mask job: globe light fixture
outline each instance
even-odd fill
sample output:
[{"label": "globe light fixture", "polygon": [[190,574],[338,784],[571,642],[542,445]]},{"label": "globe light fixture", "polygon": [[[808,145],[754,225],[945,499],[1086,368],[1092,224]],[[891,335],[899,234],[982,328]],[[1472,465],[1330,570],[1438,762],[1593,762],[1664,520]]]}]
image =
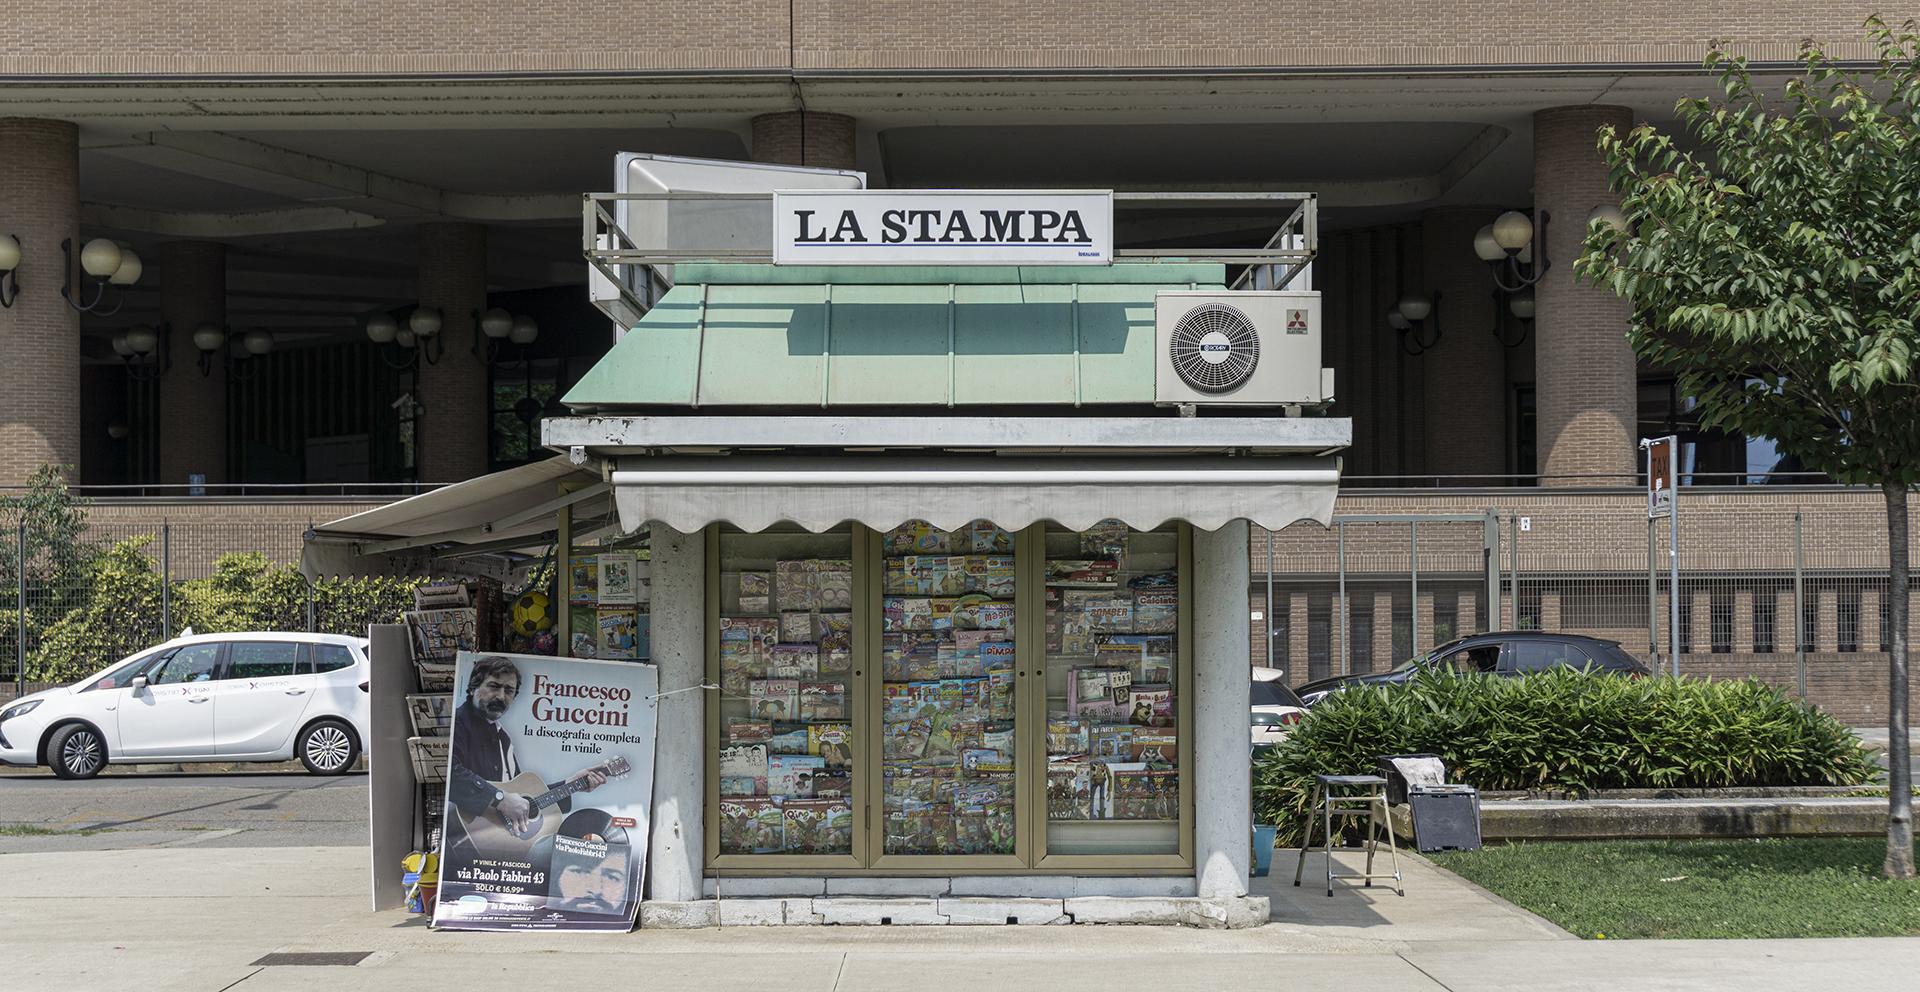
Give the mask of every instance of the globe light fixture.
[{"label": "globe light fixture", "polygon": [[243,334],[242,343],[247,353],[251,356],[261,356],[270,352],[274,345],[274,339],[271,332],[262,328],[255,328]]},{"label": "globe light fixture", "polygon": [[225,342],[226,334],[223,328],[210,322],[198,325],[193,332],[192,339],[194,344],[200,351],[209,353],[218,351]]},{"label": "globe light fixture", "polygon": [[399,330],[398,322],[389,314],[381,313],[369,318],[365,327],[365,333],[370,340],[377,344],[386,344],[393,343]]},{"label": "globe light fixture", "polygon": [[[1437,309],[1441,294],[1436,290],[1429,298],[1411,293],[1403,297],[1389,318],[1389,323],[1398,333],[1402,350],[1409,355],[1417,357],[1438,344],[1441,334]],[[1401,319],[1397,324],[1393,319],[1394,315]]]},{"label": "globe light fixture", "polygon": [[1533,320],[1535,313],[1535,300],[1532,292],[1525,292],[1512,296],[1508,302],[1510,312],[1515,318],[1525,321]]},{"label": "globe light fixture", "polygon": [[1625,233],[1628,229],[1628,222],[1623,210],[1619,206],[1612,204],[1602,204],[1594,208],[1588,216],[1587,223],[1590,228],[1596,222],[1601,223],[1617,233]]},{"label": "globe light fixture", "polygon": [[9,234],[0,234],[0,307],[11,307],[19,292],[19,287],[15,271],[22,260],[22,250],[17,238]]},{"label": "globe light fixture", "polygon": [[[138,255],[107,238],[95,238],[88,241],[75,252],[72,239],[63,240],[61,246],[65,271],[61,292],[63,299],[76,310],[107,317],[119,311],[124,298],[116,295],[109,306],[108,285],[124,287],[137,281],[143,270]],[[90,281],[94,284],[91,297],[82,303],[76,296],[87,296],[83,287],[76,293],[77,282]],[[76,280],[74,270],[77,261],[82,279]]]},{"label": "globe light fixture", "polygon": [[109,284],[120,286],[134,285],[143,273],[143,265],[138,255],[130,249],[121,249],[118,264],[108,277]]},{"label": "globe light fixture", "polygon": [[1501,214],[1492,225],[1492,235],[1495,242],[1508,254],[1516,253],[1530,243],[1534,236],[1533,224],[1526,214],[1516,211],[1508,211]]},{"label": "globe light fixture", "polygon": [[479,327],[486,338],[497,340],[507,338],[517,324],[517,319],[505,309],[496,307],[487,310],[479,319]]},{"label": "globe light fixture", "polygon": [[437,308],[426,306],[418,306],[408,318],[408,328],[420,339],[430,339],[439,334],[442,326],[442,316]]},{"label": "globe light fixture", "polygon": [[526,345],[537,339],[539,331],[537,323],[530,316],[520,315],[513,318],[508,338],[515,344]]},{"label": "globe light fixture", "polygon": [[115,420],[108,423],[106,431],[109,437],[114,440],[122,440],[129,436],[130,430],[128,426],[122,421]]},{"label": "globe light fixture", "polygon": [[1550,218],[1546,211],[1540,210],[1533,216],[1517,210],[1508,210],[1476,233],[1472,245],[1475,255],[1490,267],[1496,287],[1505,294],[1517,293],[1537,283],[1549,269],[1551,264],[1546,254],[1546,233]]},{"label": "globe light fixture", "polygon": [[158,347],[159,335],[153,327],[146,325],[136,325],[128,330],[125,335],[127,344],[133,354],[142,357],[152,354]]}]

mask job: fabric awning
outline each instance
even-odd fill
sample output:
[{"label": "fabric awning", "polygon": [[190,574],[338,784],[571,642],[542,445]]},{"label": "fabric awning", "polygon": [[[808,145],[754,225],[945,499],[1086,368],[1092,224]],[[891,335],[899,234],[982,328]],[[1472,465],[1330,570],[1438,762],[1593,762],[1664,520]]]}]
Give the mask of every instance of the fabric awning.
[{"label": "fabric awning", "polygon": [[424,573],[434,558],[453,551],[508,551],[536,547],[552,540],[560,507],[571,505],[577,518],[611,514],[610,487],[595,469],[583,469],[562,458],[553,458],[472,479],[314,527],[303,552],[303,570],[309,576]]},{"label": "fabric awning", "polygon": [[882,531],[916,518],[946,530],[983,518],[1011,531],[1045,520],[1080,531],[1110,517],[1144,530],[1178,519],[1210,531],[1239,518],[1274,530],[1303,519],[1329,526],[1339,483],[1339,459],[1332,457],[1231,457],[1035,458],[982,456],[733,456],[721,457],[629,457],[619,459],[611,478],[621,525],[630,531],[656,521],[686,534],[720,521],[754,532],[787,521],[816,533],[851,520]]}]

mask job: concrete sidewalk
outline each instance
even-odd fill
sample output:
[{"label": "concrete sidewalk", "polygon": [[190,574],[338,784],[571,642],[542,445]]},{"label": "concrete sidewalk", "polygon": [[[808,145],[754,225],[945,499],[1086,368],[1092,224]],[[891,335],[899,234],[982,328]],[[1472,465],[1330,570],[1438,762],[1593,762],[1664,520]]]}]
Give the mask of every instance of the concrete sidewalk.
[{"label": "concrete sidewalk", "polygon": [[[1336,892],[1291,885],[1292,862],[1283,855],[1257,891],[1275,897],[1275,924],[1244,932],[1122,927],[974,928],[798,928],[655,931],[613,935],[435,933],[405,914],[368,912],[366,851],[359,848],[183,848],[0,855],[0,932],[6,948],[5,988],[39,992],[128,988],[236,992],[500,987],[504,980],[538,980],[545,987],[603,987],[629,980],[648,988],[795,992],[929,988],[1033,988],[1056,992],[1175,992],[1258,986],[1313,990],[1558,990],[1645,987],[1666,989],[1846,987],[1850,992],[1910,989],[1920,940],[1701,942],[1583,942],[1417,859],[1407,857],[1408,895],[1380,888]],[[351,966],[279,966],[254,963],[271,952],[352,952],[365,956]]]}]

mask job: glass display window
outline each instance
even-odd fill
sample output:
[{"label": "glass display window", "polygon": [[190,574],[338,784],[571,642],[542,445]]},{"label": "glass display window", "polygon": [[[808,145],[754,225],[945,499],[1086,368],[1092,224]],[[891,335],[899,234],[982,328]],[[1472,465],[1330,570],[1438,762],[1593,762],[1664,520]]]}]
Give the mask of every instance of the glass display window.
[{"label": "glass display window", "polygon": [[856,699],[853,533],[848,527],[822,534],[781,528],[753,534],[718,531],[716,564],[709,590],[718,615],[709,639],[718,690],[709,710],[715,757],[711,839],[718,856],[854,857],[862,834],[856,814],[859,789],[855,757],[863,732]]},{"label": "glass display window", "polygon": [[1045,855],[1181,855],[1187,835],[1188,676],[1184,643],[1183,530],[1173,526],[1144,532],[1107,520],[1084,533],[1049,527],[1045,536],[1044,590],[1045,630]]},{"label": "glass display window", "polygon": [[984,520],[947,532],[915,520],[880,535],[880,766],[882,855],[1015,855],[1019,802],[1017,698],[1016,603],[1018,588],[1014,535]]}]

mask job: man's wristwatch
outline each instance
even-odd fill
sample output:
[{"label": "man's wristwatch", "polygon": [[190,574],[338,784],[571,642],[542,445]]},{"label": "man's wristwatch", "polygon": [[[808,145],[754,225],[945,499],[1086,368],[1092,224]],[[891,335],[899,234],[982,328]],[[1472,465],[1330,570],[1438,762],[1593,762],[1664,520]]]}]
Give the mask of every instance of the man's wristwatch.
[{"label": "man's wristwatch", "polygon": [[492,804],[497,807],[506,797],[506,795],[503,791],[496,789],[493,795]]}]

